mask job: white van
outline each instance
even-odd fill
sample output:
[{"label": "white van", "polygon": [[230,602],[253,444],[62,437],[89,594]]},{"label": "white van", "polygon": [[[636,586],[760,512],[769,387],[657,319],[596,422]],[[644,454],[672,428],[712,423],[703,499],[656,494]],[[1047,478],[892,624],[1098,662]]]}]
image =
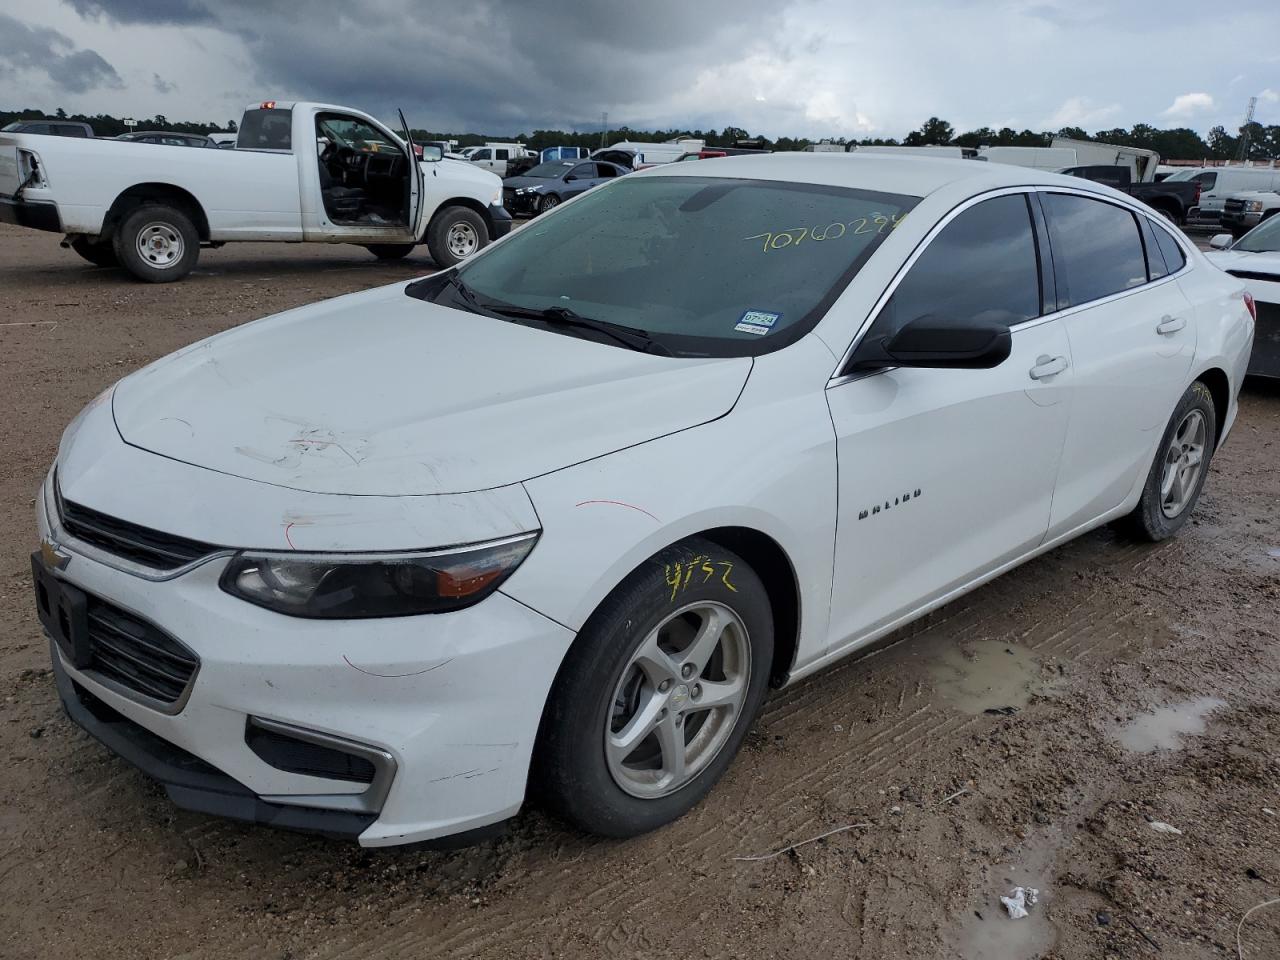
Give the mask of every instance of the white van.
[{"label": "white van", "polygon": [[627,141],[620,141],[605,149],[627,151],[635,154],[635,167],[673,162],[685,154],[698,152],[705,148],[705,140],[687,138],[660,143],[654,143]]},{"label": "white van", "polygon": [[470,162],[497,174],[501,177],[508,176],[512,162],[526,157],[530,155],[524,144],[516,143],[500,143],[490,142],[470,152],[466,157]]},{"label": "white van", "polygon": [[1233,194],[1255,191],[1272,191],[1280,189],[1280,168],[1256,167],[1193,167],[1183,169],[1167,178],[1166,182],[1181,181],[1200,181],[1201,191],[1199,205],[1191,209],[1188,218],[1190,222],[1211,223],[1220,223],[1226,199]]}]

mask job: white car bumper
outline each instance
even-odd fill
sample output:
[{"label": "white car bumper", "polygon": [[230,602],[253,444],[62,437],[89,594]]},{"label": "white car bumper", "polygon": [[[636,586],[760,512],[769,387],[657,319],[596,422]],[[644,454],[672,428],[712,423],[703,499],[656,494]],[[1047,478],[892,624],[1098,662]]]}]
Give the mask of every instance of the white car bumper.
[{"label": "white car bumper", "polygon": [[[52,650],[60,693],[73,720],[162,782],[176,803],[194,809],[284,826],[357,837],[362,845],[375,846],[427,840],[484,828],[514,815],[523,801],[531,754],[545,699],[573,632],[499,592],[471,608],[448,614],[352,621],[301,620],[262,609],[224,593],[217,584],[228,558],[213,558],[172,579],[152,582],[86,556],[60,526],[52,506],[51,482],[37,507],[41,538],[71,559],[52,577],[81,591],[101,610],[116,610],[171,637],[199,660],[186,690],[168,706],[140,695],[90,663],[79,670],[56,642]],[[321,746],[325,764],[349,754],[360,779],[301,773],[289,742],[300,741],[304,768],[317,756],[306,745]],[[265,728],[291,759],[281,767],[279,752],[262,753],[260,731]]]}]

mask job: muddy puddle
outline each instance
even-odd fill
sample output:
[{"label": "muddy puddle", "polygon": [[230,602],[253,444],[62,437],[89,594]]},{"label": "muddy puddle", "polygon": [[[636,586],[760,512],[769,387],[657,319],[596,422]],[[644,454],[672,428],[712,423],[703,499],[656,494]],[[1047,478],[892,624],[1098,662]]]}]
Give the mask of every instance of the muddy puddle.
[{"label": "muddy puddle", "polygon": [[996,640],[980,640],[958,644],[948,644],[930,661],[928,667],[937,692],[949,705],[962,712],[971,714],[1016,712],[1026,706],[1033,697],[1047,695],[1052,691],[1040,678],[1040,662],[1027,648]]},{"label": "muddy puddle", "polygon": [[1115,733],[1116,739],[1127,749],[1134,752],[1150,752],[1163,749],[1176,750],[1182,747],[1184,737],[1204,734],[1209,714],[1228,705],[1225,701],[1212,697],[1202,697],[1192,700],[1158,708],[1124,724]]}]

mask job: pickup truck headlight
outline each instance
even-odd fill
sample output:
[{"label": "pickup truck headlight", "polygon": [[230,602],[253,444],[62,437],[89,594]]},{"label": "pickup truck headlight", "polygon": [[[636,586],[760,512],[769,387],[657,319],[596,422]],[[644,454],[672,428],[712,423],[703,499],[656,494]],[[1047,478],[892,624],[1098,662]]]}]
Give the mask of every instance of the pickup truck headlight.
[{"label": "pickup truck headlight", "polygon": [[1258,213],[1263,211],[1263,202],[1259,200],[1251,200],[1244,203],[1244,211],[1250,213]]},{"label": "pickup truck headlight", "polygon": [[528,555],[539,537],[536,532],[495,541],[429,552],[381,554],[316,554],[245,551],[234,556],[223,573],[219,585],[227,593],[276,612],[297,617],[320,619],[361,619],[449,612],[473,605],[491,595]]},{"label": "pickup truck headlight", "polygon": [[500,186],[496,191],[490,202],[490,205],[494,205],[501,206],[503,203],[503,191]]}]

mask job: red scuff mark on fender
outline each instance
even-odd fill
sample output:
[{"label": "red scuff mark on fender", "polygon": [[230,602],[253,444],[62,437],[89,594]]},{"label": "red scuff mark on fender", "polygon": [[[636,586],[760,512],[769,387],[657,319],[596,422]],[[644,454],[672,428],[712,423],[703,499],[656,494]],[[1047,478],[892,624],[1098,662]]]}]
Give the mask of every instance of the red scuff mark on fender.
[{"label": "red scuff mark on fender", "polygon": [[291,549],[297,549],[291,539],[289,531],[296,523],[291,521],[284,526],[284,536],[288,544]]},{"label": "red scuff mark on fender", "polygon": [[620,501],[612,500],[596,499],[598,500],[588,500],[577,503],[574,507],[580,507],[595,504],[614,505],[624,507],[644,514],[660,524],[661,522],[656,516],[643,508],[632,504]]},{"label": "red scuff mark on fender", "polygon": [[411,677],[421,675],[438,669],[446,665],[452,661],[452,657],[422,670],[398,674],[383,674],[374,672],[363,668],[355,664],[343,653],[342,658],[351,668],[369,676],[387,679]]}]

